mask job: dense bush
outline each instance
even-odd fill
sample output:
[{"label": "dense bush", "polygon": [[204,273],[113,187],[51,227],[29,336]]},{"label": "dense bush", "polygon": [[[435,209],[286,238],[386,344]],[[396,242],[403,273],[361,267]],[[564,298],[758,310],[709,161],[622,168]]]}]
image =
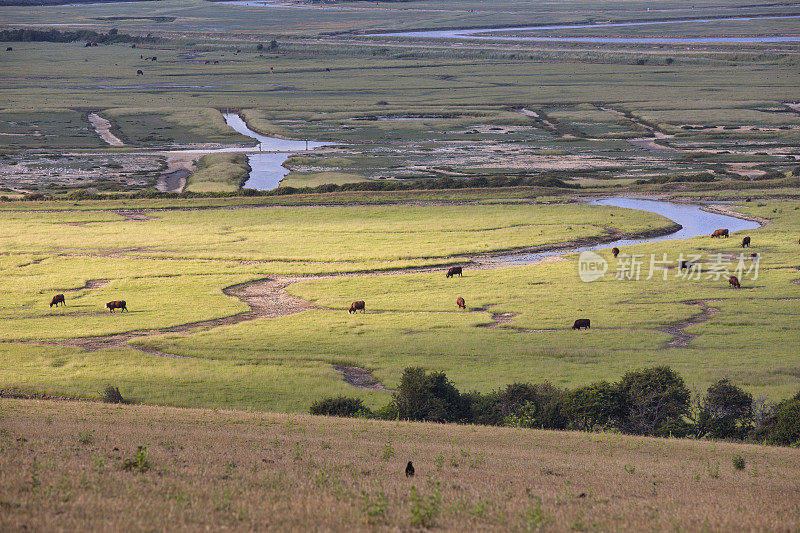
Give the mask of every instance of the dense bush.
[{"label": "dense bush", "polygon": [[342,396],[338,396],[317,401],[310,407],[310,414],[315,415],[321,415],[345,417],[371,416],[371,412],[367,407],[363,405],[363,400],[359,398],[353,398]]},{"label": "dense bush", "polygon": [[563,411],[570,423],[570,428],[588,431],[596,429],[603,429],[611,426],[613,421],[621,417],[622,409],[622,401],[619,388],[604,381],[595,383],[569,391],[564,401]]},{"label": "dense bush", "polygon": [[104,402],[111,403],[115,403],[122,404],[127,403],[125,399],[122,396],[118,388],[108,384],[102,392],[101,397]]},{"label": "dense bush", "polygon": [[641,435],[753,440],[770,444],[800,446],[800,394],[771,407],[762,407],[762,399],[755,403],[751,395],[724,379],[710,386],[707,392],[690,403],[691,395],[682,378],[669,367],[662,366],[627,372],[618,383],[598,382],[571,390],[558,388],[548,382],[536,384],[518,382],[488,393],[473,392],[462,394],[443,372],[429,372],[419,367],[406,368],[391,403],[373,412],[364,406],[360,399],[341,397],[324,399],[313,404],[310,413],[339,416],[362,416],[393,420],[397,419],[550,429],[609,430]]},{"label": "dense bush", "polygon": [[626,373],[619,384],[619,392],[622,404],[620,415],[615,425],[624,432],[645,435],[666,436],[670,435],[683,436],[690,430],[684,418],[689,412],[691,393],[680,376],[669,367],[661,366]]},{"label": "dense bush", "polygon": [[410,367],[405,369],[396,393],[394,394],[393,402],[401,419],[443,422],[468,422],[470,418],[469,396],[462,396],[456,387],[446,376],[444,372],[435,372],[428,374],[422,367]]},{"label": "dense bush", "polygon": [[742,439],[749,433],[753,426],[753,399],[751,395],[732,384],[725,378],[710,387],[705,395],[700,399],[695,418],[695,436],[700,437],[707,435],[713,438],[724,439],[732,438]]},{"label": "dense bush", "polygon": [[773,408],[755,434],[755,440],[769,444],[784,445],[800,447],[800,392],[792,398],[779,403]]}]

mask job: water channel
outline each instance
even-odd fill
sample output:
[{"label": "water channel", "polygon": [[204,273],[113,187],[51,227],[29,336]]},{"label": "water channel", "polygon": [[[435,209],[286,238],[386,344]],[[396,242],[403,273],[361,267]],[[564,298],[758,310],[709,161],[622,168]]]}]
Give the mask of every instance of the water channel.
[{"label": "water channel", "polygon": [[702,235],[710,235],[715,229],[727,228],[731,233],[759,228],[760,223],[726,215],[704,211],[701,205],[639,198],[616,197],[590,200],[586,202],[590,205],[612,206],[652,212],[663,216],[682,226],[680,230],[667,235],[638,239],[620,239],[616,241],[567,249],[554,250],[532,253],[522,253],[502,256],[503,261],[519,264],[535,263],[546,257],[604,249],[614,246],[621,247],[660,241],[678,239],[686,239]]}]

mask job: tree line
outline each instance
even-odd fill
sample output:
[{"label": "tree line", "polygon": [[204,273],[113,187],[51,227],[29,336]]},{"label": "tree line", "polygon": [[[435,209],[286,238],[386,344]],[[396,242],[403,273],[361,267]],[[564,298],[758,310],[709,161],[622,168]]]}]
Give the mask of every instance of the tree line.
[{"label": "tree line", "polygon": [[32,29],[7,29],[0,31],[0,42],[54,42],[67,43],[79,41],[94,42],[101,44],[108,44],[120,42],[142,43],[147,42],[155,42],[157,38],[150,36],[135,36],[119,33],[117,29],[112,28],[106,34],[87,29],[71,31],[61,31],[53,29],[44,30]]},{"label": "tree line", "polygon": [[779,403],[771,405],[751,395],[726,379],[719,380],[702,393],[692,394],[680,375],[666,365],[627,372],[618,382],[601,381],[573,389],[557,387],[548,382],[536,384],[518,382],[488,393],[460,392],[444,372],[429,372],[419,367],[406,368],[390,403],[374,412],[366,407],[361,399],[342,396],[322,399],[311,405],[310,414],[352,417],[488,425],[560,430],[613,431],[634,435],[735,440],[800,447],[800,393]]}]

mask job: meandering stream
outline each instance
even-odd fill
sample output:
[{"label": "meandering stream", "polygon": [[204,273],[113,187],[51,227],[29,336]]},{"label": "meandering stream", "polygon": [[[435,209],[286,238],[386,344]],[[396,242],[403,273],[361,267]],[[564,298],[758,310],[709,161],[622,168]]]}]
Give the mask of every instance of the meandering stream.
[{"label": "meandering stream", "polygon": [[709,235],[716,229],[725,228],[732,232],[755,229],[762,226],[757,222],[703,210],[701,205],[649,199],[623,197],[588,200],[588,205],[602,205],[641,210],[661,215],[680,225],[681,229],[671,234],[639,239],[620,239],[615,241],[566,249],[552,250],[533,253],[522,253],[503,256],[503,261],[519,264],[534,263],[547,257],[609,248],[613,246],[620,247],[659,241],[689,238],[702,235]]}]

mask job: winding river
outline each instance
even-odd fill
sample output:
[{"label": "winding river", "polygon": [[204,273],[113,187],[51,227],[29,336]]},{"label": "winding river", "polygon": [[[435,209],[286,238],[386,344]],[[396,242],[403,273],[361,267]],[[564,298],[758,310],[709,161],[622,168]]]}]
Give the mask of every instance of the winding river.
[{"label": "winding river", "polygon": [[590,205],[612,206],[640,210],[659,214],[682,226],[680,230],[667,235],[638,239],[624,239],[593,245],[531,253],[522,253],[503,256],[502,260],[510,263],[521,264],[533,263],[548,257],[604,249],[614,246],[620,247],[676,239],[686,239],[702,235],[709,235],[716,229],[727,228],[731,233],[759,228],[760,223],[726,215],[704,211],[701,205],[649,199],[617,197],[591,200],[586,203]]},{"label": "winding river", "polygon": [[302,141],[279,138],[260,134],[250,129],[242,118],[237,113],[223,113],[226,124],[239,133],[255,140],[257,145],[250,147],[229,147],[207,150],[181,150],[180,153],[200,153],[204,154],[225,153],[246,153],[251,170],[249,177],[243,187],[260,190],[271,190],[277,188],[282,180],[290,171],[282,165],[291,156],[297,153],[337,144],[313,141]]},{"label": "winding river", "polygon": [[800,36],[796,35],[686,37],[600,37],[579,36],[503,35],[497,33],[508,32],[529,32],[614,27],[660,25],[695,23],[716,23],[730,21],[741,21],[773,19],[799,19],[800,15],[777,15],[775,16],[660,20],[648,21],[584,24],[543,25],[496,28],[433,30],[383,33],[375,35],[388,36],[430,38],[487,40],[516,41],[612,43],[643,44],[675,44],[698,43],[717,44],[800,42]]}]

